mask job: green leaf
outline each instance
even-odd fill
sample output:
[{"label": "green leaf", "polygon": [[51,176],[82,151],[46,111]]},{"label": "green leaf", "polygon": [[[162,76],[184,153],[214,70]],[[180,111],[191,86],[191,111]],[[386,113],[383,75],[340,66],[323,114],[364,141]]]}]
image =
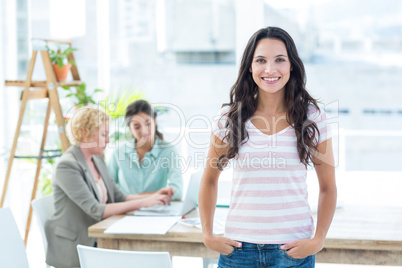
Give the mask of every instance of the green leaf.
[{"label": "green leaf", "polygon": [[66,56],[73,52],[73,51],[77,51],[79,49],[68,47],[70,48],[68,48],[61,53]]},{"label": "green leaf", "polygon": [[56,62],[60,69],[62,69],[64,65],[63,60],[62,59],[58,57],[57,59],[56,57]]}]

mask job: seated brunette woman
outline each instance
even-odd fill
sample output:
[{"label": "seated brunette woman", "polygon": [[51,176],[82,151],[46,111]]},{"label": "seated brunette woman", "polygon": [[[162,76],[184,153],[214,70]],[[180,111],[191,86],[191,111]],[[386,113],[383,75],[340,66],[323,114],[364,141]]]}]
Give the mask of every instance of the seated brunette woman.
[{"label": "seated brunette woman", "polygon": [[120,214],[157,204],[165,204],[170,202],[172,193],[170,188],[163,188],[153,194],[139,195],[126,195],[120,191],[109,174],[103,158],[104,151],[109,141],[109,119],[105,112],[94,106],[87,106],[77,110],[67,125],[67,134],[72,145],[62,156],[56,165],[52,179],[55,212],[45,225],[45,229],[48,245],[46,263],[57,268],[62,267],[79,267],[79,261],[76,247],[78,244],[90,246],[95,246],[95,238],[88,238],[88,227],[103,219],[116,214]]},{"label": "seated brunette woman", "polygon": [[164,187],[170,187],[174,193],[173,200],[179,200],[182,196],[182,177],[179,154],[173,145],[163,140],[163,135],[158,129],[156,119],[156,113],[149,103],[144,100],[139,100],[129,104],[126,110],[125,119],[133,138],[120,144],[113,152],[108,164],[109,171],[118,186],[124,193],[129,194],[152,193]]}]

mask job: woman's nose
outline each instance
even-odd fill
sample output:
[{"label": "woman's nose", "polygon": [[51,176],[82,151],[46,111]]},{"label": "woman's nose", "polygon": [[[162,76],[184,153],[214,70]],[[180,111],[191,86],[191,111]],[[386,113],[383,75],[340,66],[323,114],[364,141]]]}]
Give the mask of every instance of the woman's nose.
[{"label": "woman's nose", "polygon": [[142,127],[142,134],[149,134],[149,130],[147,126],[143,126],[145,127]]},{"label": "woman's nose", "polygon": [[271,63],[267,62],[265,66],[265,73],[269,73],[268,74],[273,72],[274,70],[274,65]]}]

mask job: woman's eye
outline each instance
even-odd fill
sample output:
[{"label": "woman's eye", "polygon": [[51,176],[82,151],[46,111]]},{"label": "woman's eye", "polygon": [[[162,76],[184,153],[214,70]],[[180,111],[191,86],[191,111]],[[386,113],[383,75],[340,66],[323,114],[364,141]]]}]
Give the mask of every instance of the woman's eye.
[{"label": "woman's eye", "polygon": [[266,61],[263,59],[257,59],[256,62],[260,63],[264,63]]},{"label": "woman's eye", "polygon": [[282,58],[278,58],[277,61],[279,62],[283,62],[286,61]]}]

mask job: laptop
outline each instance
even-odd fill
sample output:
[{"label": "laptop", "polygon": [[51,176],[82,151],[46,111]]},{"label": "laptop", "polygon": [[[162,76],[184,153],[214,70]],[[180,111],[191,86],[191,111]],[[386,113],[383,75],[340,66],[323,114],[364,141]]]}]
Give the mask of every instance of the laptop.
[{"label": "laptop", "polygon": [[169,205],[156,205],[149,207],[140,209],[134,212],[134,215],[141,216],[182,216],[186,214],[196,207],[198,202],[198,194],[199,188],[202,172],[197,172],[192,174],[190,180],[184,200],[181,202],[173,202]]}]

